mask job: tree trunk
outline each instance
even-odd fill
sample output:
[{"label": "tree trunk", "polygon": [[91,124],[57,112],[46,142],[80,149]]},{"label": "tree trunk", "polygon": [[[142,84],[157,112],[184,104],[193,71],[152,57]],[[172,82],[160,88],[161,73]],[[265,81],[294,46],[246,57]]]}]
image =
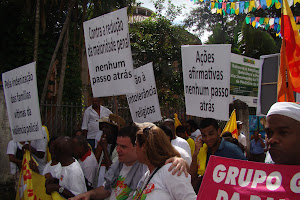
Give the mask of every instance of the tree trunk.
[{"label": "tree trunk", "polygon": [[68,13],[65,21],[61,32],[56,46],[51,60],[47,74],[44,85],[40,103],[41,104],[45,102],[45,99],[47,94],[47,90],[53,66],[53,65],[55,61],[58,50],[64,35],[66,31],[69,24],[70,19],[72,10],[74,5],[75,0],[72,0],[69,5],[68,9]]},{"label": "tree trunk", "polygon": [[67,31],[65,35],[63,46],[62,64],[61,68],[60,77],[59,85],[58,89],[57,98],[57,105],[61,105],[63,93],[64,82],[66,66],[67,62],[68,47],[69,41],[69,29],[67,29]]},{"label": "tree trunk", "polygon": [[[67,63],[67,59],[69,40],[69,28],[68,28],[64,38],[63,48],[62,63],[60,75],[60,79],[59,84],[57,96],[57,103],[56,114],[55,125],[57,129],[58,125],[61,120],[61,108],[63,92],[64,83],[65,73]],[[56,130],[54,133],[54,136],[58,136],[58,134]],[[60,127],[61,129],[59,130],[62,130],[62,127]]]},{"label": "tree trunk", "polygon": [[36,0],[36,7],[35,24],[35,28],[34,45],[34,50],[33,61],[37,62],[38,56],[38,48],[39,36],[39,32],[40,16],[40,0]]},{"label": "tree trunk", "polygon": [[80,34],[79,39],[81,41],[80,44],[80,55],[81,72],[82,90],[82,99],[81,99],[83,103],[87,108],[88,105],[88,100],[90,92],[89,81],[89,74],[88,70],[87,57],[85,52],[84,35],[83,27],[83,23],[86,19],[87,1],[88,0],[84,0],[83,4],[83,8],[82,21]]}]

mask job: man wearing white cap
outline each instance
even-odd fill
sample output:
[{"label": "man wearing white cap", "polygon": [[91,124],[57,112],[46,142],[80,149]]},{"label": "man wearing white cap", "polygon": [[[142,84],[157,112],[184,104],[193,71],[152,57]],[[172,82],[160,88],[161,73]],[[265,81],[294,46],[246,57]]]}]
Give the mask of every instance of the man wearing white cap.
[{"label": "man wearing white cap", "polygon": [[269,151],[271,155],[272,159],[276,164],[295,165],[300,165],[300,106],[298,103],[284,102],[277,102],[271,107],[267,115],[265,131],[266,131],[268,139]]}]

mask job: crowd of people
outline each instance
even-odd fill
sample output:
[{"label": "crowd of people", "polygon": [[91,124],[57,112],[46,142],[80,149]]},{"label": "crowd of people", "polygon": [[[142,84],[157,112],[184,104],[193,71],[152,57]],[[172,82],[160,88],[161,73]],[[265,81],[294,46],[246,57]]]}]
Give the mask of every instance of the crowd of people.
[{"label": "crowd of people", "polygon": [[[257,130],[253,133],[253,138],[250,142],[250,153],[246,154],[247,148],[246,138],[242,132],[242,122],[237,120],[238,138],[234,139],[229,131],[222,134],[217,120],[210,118],[203,118],[199,125],[193,120],[189,120],[176,127],[173,119],[165,119],[162,123],[155,124],[148,122],[143,123],[127,122],[119,116],[114,114],[100,104],[99,99],[94,98],[91,106],[87,108],[84,114],[81,130],[76,131],[72,138],[65,136],[50,139],[48,143],[45,128],[43,128],[44,139],[28,142],[19,142],[9,141],[7,152],[11,165],[11,173],[17,173],[21,169],[23,152],[28,149],[37,162],[29,162],[32,170],[45,176],[46,180],[45,186],[48,195],[55,191],[65,198],[72,200],[105,199],[133,199],[137,200],[166,199],[195,199],[200,187],[211,155],[235,159],[281,164],[290,165],[300,165],[300,105],[296,103],[282,102],[275,103],[270,109],[266,118],[265,132],[267,136],[264,140]],[[51,159],[47,164],[45,157],[48,144]]]}]

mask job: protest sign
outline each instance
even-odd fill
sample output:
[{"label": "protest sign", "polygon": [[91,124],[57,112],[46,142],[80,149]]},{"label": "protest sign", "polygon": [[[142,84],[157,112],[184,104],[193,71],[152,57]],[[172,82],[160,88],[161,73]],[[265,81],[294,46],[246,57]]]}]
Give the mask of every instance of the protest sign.
[{"label": "protest sign", "polygon": [[124,8],[98,17],[83,23],[86,49],[91,83],[94,98],[95,97],[100,97],[127,94],[136,92],[135,90],[133,72],[133,66],[128,25],[127,8]]},{"label": "protest sign", "polygon": [[231,54],[231,63],[230,94],[232,101],[238,99],[244,102],[250,107],[257,107],[258,93],[259,74],[260,60],[255,59],[235,54]]},{"label": "protest sign", "polygon": [[299,166],[289,165],[266,164],[262,163],[238,160],[214,156],[211,156],[197,197],[197,200],[203,199],[218,200],[289,200],[300,199],[300,170]]},{"label": "protest sign", "polygon": [[127,99],[130,109],[133,122],[140,122],[138,123],[147,122],[155,122],[161,120],[161,115],[156,86],[152,62],[145,65],[138,68],[134,70],[134,74],[135,84],[137,92],[133,94],[127,94]]},{"label": "protest sign", "polygon": [[21,141],[26,141],[39,139],[43,138],[41,121],[37,90],[36,71],[36,63],[34,62],[1,74],[2,78],[4,91],[8,114],[12,136],[14,141],[18,142]]},{"label": "protest sign", "polygon": [[208,45],[182,46],[182,59],[183,69],[184,87],[186,110],[188,115],[203,117],[209,117],[221,120],[228,120],[229,116],[229,110],[230,78],[230,69],[231,45],[226,45],[223,44],[219,45]]}]

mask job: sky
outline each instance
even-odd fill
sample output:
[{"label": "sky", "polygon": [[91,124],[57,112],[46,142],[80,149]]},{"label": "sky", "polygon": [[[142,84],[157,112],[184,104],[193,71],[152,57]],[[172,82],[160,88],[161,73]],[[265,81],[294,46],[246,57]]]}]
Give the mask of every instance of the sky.
[{"label": "sky", "polygon": [[[188,15],[190,11],[194,6],[194,2],[189,0],[172,0],[172,3],[176,6],[185,5],[185,9],[183,10],[181,15],[174,20],[174,23],[177,24],[182,24],[185,17],[186,16]],[[155,10],[154,4],[150,1],[152,0],[137,0],[143,4],[140,6],[145,7],[151,9],[152,11],[156,11]],[[205,32],[203,36],[200,38],[202,42],[203,42],[207,41],[208,37],[211,33],[207,32]],[[167,0],[166,1],[165,5],[167,5]]]}]

